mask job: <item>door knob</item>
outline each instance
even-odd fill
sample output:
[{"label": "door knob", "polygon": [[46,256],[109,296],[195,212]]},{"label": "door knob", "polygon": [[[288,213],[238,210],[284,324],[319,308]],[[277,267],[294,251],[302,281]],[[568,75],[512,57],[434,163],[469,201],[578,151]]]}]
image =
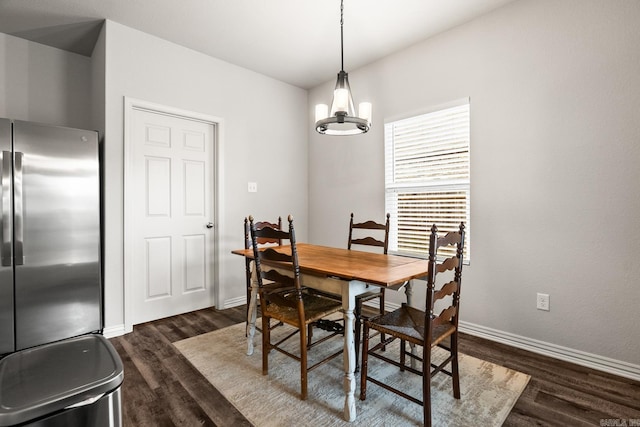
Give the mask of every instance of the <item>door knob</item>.
[{"label": "door knob", "polygon": [[213,224],[212,222],[208,222],[206,225],[206,227],[210,229],[211,228],[213,228]]}]

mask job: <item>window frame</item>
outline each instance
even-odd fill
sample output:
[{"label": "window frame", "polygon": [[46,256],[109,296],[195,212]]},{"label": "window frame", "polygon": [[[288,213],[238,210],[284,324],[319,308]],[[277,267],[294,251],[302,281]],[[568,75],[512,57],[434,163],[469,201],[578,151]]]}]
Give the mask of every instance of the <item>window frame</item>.
[{"label": "window frame", "polygon": [[[457,228],[461,219],[465,224],[465,245],[464,264],[469,265],[471,260],[471,223],[470,219],[471,185],[471,113],[470,98],[465,98],[448,103],[436,106],[424,111],[386,120],[384,124],[385,211],[391,214],[391,225],[389,235],[389,253],[425,259],[428,255],[428,238],[431,226],[434,222],[445,231],[452,231]],[[466,137],[466,152],[461,150],[459,158],[448,152],[438,155],[429,155],[431,159],[445,159],[443,163],[455,163],[446,160],[445,156],[450,159],[457,158],[456,162],[466,156],[466,176],[456,176],[462,170],[459,165],[453,165],[450,169],[444,168],[447,175],[454,178],[446,179],[440,174],[429,174],[430,168],[423,166],[412,169],[399,165],[397,148],[395,143],[396,135],[401,133],[396,130],[397,126],[405,126],[409,123],[421,125],[423,130],[435,124],[439,115],[462,111],[466,123],[454,130]],[[437,211],[433,218],[428,218],[424,221],[417,219],[403,220],[404,228],[403,243],[399,249],[399,230],[398,195],[404,194],[409,201],[411,194],[422,195],[423,202],[415,202],[425,211]],[[451,209],[456,222],[443,227],[437,219],[445,210],[439,209],[435,198],[424,196],[428,194],[446,195],[443,200],[451,200],[447,209]],[[415,152],[433,150],[436,145],[444,140],[432,139],[429,147],[416,148]],[[413,179],[406,173],[409,169],[420,172],[430,177]],[[407,234],[415,234],[417,239],[413,251],[408,243],[410,239]],[[397,178],[401,182],[396,182],[398,168],[405,173],[404,178]],[[454,143],[455,147],[463,147],[465,144]],[[402,246],[409,248],[404,251]]]}]

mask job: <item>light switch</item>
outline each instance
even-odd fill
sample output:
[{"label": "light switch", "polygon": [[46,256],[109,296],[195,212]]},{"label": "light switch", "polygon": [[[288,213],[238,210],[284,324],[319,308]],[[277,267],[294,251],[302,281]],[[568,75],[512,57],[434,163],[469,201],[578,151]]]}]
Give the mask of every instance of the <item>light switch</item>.
[{"label": "light switch", "polygon": [[257,192],[257,183],[255,182],[248,182],[248,192]]}]

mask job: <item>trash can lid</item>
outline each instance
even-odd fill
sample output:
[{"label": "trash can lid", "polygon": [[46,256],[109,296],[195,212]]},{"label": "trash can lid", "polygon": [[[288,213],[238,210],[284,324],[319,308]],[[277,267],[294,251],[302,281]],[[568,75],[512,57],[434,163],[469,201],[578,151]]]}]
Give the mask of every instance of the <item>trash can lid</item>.
[{"label": "trash can lid", "polygon": [[122,361],[110,342],[101,335],[90,334],[28,349],[13,353],[0,360],[0,426],[8,426],[22,423],[79,404],[85,401],[89,403],[120,386],[124,377]]}]

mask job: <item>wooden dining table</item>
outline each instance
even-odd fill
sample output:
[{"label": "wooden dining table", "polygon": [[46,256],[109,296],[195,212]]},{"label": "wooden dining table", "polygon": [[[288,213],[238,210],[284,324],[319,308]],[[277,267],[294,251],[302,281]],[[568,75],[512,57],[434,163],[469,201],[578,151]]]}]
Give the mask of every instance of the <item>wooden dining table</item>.
[{"label": "wooden dining table", "polygon": [[[371,286],[395,289],[399,288],[412,279],[423,277],[427,274],[428,262],[423,259],[345,249],[302,243],[296,243],[303,286],[309,287],[341,296],[344,325],[344,389],[345,393],[344,418],[348,421],[356,421],[355,390],[356,386],[355,369],[355,350],[354,335],[355,319],[354,312],[356,296],[369,291]],[[247,354],[251,356],[253,352],[257,306],[257,281],[252,267],[253,274],[251,296],[249,307],[247,335]],[[252,249],[239,249],[231,252],[251,259],[254,255]],[[279,251],[290,253],[290,246],[270,246]]]}]

